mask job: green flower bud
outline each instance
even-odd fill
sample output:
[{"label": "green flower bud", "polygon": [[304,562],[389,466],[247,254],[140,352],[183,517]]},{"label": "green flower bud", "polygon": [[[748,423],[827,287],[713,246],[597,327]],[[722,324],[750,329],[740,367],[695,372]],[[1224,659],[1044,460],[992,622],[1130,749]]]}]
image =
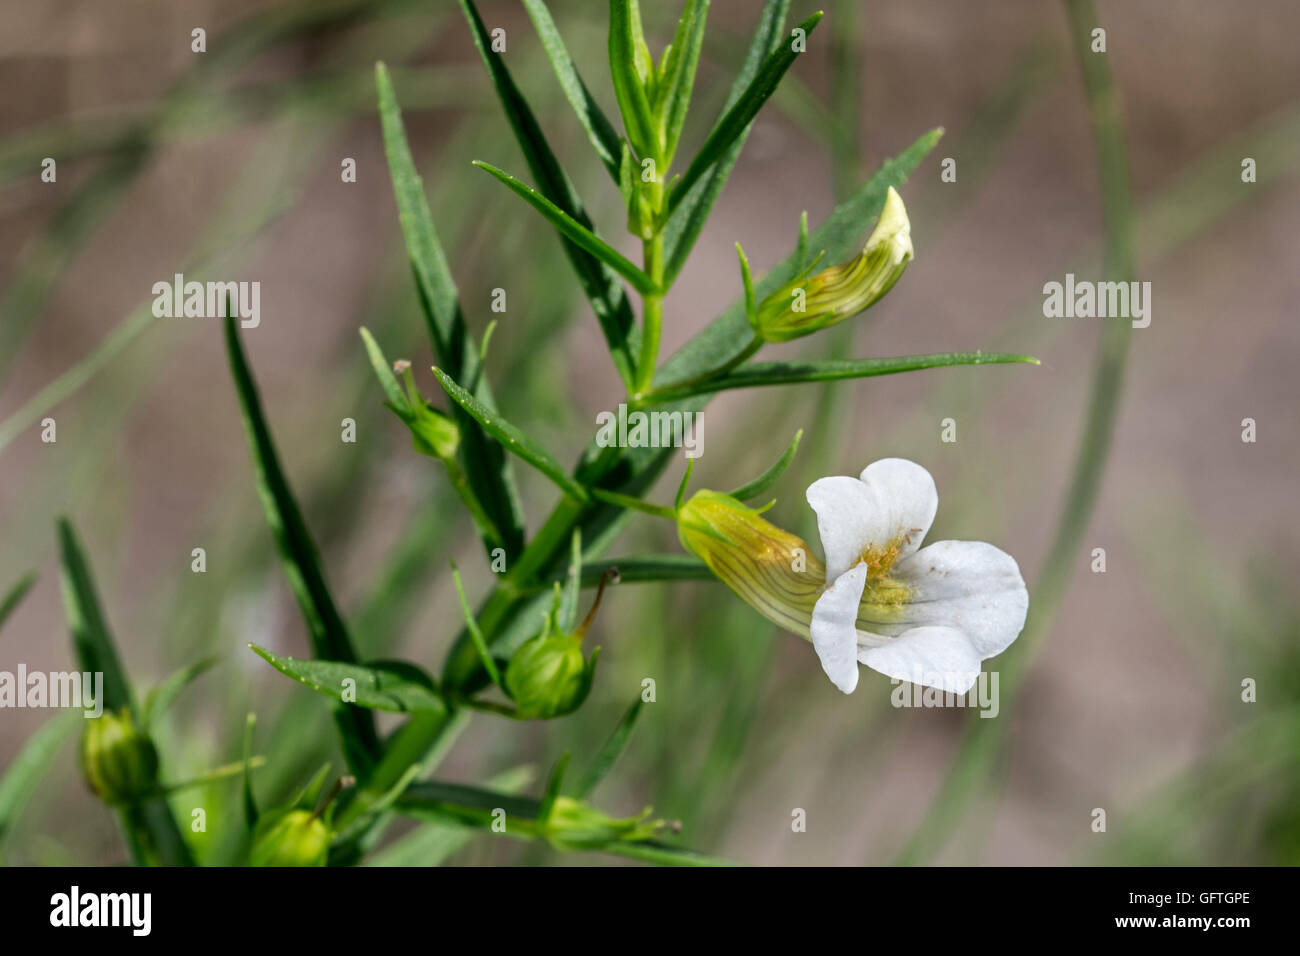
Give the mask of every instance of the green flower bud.
[{"label": "green flower bud", "polygon": [[417,389],[410,368],[410,361],[400,360],[394,363],[394,371],[403,376],[409,404],[404,408],[390,407],[404,422],[411,432],[413,446],[417,452],[446,461],[456,454],[460,440],[460,431],[455,421],[445,414],[430,406]]},{"label": "green flower bud", "polygon": [[325,865],[331,840],[329,828],[318,815],[303,809],[295,809],[278,816],[266,818],[258,824],[249,857],[249,865],[261,867],[316,867]]},{"label": "green flower bud", "polygon": [[137,727],[128,709],[124,708],[117,713],[106,712],[97,718],[89,719],[82,737],[81,762],[83,773],[91,790],[107,803],[114,805],[134,804],[156,789],[159,764],[157,751],[149,737]]},{"label": "green flower bud", "polygon": [[890,187],[879,220],[860,254],[851,261],[809,276],[812,266],[763,300],[749,317],[756,335],[764,342],[781,342],[799,338],[840,322],[867,309],[885,295],[903,273],[914,255],[910,234],[910,224],[904,204],[896,191]]},{"label": "green flower bud", "polygon": [[599,848],[615,841],[636,841],[651,838],[667,824],[661,820],[650,820],[651,809],[647,808],[634,818],[613,818],[570,797],[558,796],[545,825],[547,840],[560,850],[578,850]]},{"label": "green flower bud", "polygon": [[572,713],[584,702],[590,690],[600,649],[595,647],[589,660],[583,656],[582,643],[599,606],[606,584],[617,573],[610,569],[601,579],[596,598],[586,618],[571,634],[559,631],[554,608],[548,616],[542,633],[521,645],[509,661],[504,678],[505,690],[514,702],[518,716],[525,719],[551,719]]}]

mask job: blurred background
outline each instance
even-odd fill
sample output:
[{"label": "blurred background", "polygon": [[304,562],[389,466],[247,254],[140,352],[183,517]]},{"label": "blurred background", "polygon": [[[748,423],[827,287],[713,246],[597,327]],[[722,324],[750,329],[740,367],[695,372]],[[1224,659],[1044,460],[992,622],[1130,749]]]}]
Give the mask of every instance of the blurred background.
[{"label": "blurred background", "polygon": [[[307,639],[261,511],[217,320],[151,318],[152,285],[173,275],[261,281],[262,326],[243,335],[282,457],[363,657],[403,656],[435,670],[461,623],[446,563],[455,557],[476,600],[491,584],[477,537],[436,464],[413,453],[405,429],[386,410],[356,330],[371,327],[390,358],[411,358],[424,393],[439,395],[398,226],[374,105],[373,61],[388,62],[471,329],[499,318],[487,367],[503,412],[569,462],[622,393],[595,323],[548,224],[468,163],[479,158],[528,177],[457,5],[448,0],[53,0],[0,3],[0,592],[33,569],[40,580],[0,633],[0,670],[75,668],[60,601],[54,518],[69,515],[83,536],[113,631],[138,688],[213,652],[222,662],[185,693],[158,737],[168,779],[238,759],[244,714],[258,712],[259,795],[285,794],[336,753],[327,701],[270,670],[244,644],[306,657]],[[628,585],[611,590],[592,633],[604,650],[593,694],[576,716],[540,725],[477,716],[438,771],[439,778],[537,789],[549,763],[567,749],[585,766],[649,675],[659,688],[623,758],[596,796],[603,810],[678,818],[684,845],[753,864],[1300,863],[1300,550],[1295,513],[1300,277],[1300,6],[1281,0],[1234,5],[1099,2],[1098,17],[1123,106],[1135,203],[1137,279],[1152,282],[1152,325],[1134,332],[1100,498],[1065,572],[1063,595],[991,722],[961,710],[892,709],[889,679],[868,670],[850,698],[831,687],[807,643],[779,632],[715,583]],[[1043,283],[1099,276],[1103,232],[1094,139],[1063,5],[1025,0],[980,5],[949,0],[828,1],[827,18],[763,114],[665,311],[666,355],[737,297],[736,239],[760,273],[792,250],[801,210],[814,226],[879,164],[935,125],[948,133],[905,188],[917,258],[890,297],[856,321],[772,354],[875,356],[980,349],[1034,353],[1043,365],[945,369],[857,382],[726,393],[708,407],[695,487],[732,487],[767,467],[799,427],[806,438],[769,518],[816,541],[805,485],[890,455],[912,458],[936,475],[941,504],[931,537],[987,539],[1016,556],[1034,592],[1068,501],[1104,320],[1043,318]],[[603,234],[633,253],[620,202],[564,98],[520,3],[480,0],[486,25],[506,29],[509,65]],[[125,859],[115,820],[82,786],[70,737],[2,842],[5,862],[103,864]],[[715,0],[683,156],[718,114],[758,13],[757,2]],[[401,839],[377,856],[385,862],[611,862],[478,836]],[[611,115],[603,3],[552,0],[551,9],[588,84]],[[231,851],[239,785],[230,781],[176,797],[177,816],[208,807],[201,859],[220,863]],[[54,711],[0,710],[0,766],[6,766]],[[637,517],[611,554],[680,550],[669,525]],[[555,498],[551,485],[519,467],[531,531]],[[679,4],[643,3],[654,53],[669,41]],[[489,311],[493,288],[508,289],[508,313]],[[342,418],[357,420],[357,443],[340,442]],[[340,182],[342,158],[356,158],[357,182]],[[57,160],[57,183],[40,181],[42,158]],[[942,158],[957,160],[957,182],[940,182]],[[193,28],[207,30],[207,53],[190,52]],[[193,548],[207,550],[207,573],[190,572]],[[1257,183],[1241,182],[1242,158],[1257,160]],[[679,475],[674,467],[651,498],[665,500]],[[40,441],[45,416],[57,420],[57,443]],[[791,832],[792,809],[807,811],[807,833]],[[957,442],[940,441],[942,419],[956,419]],[[1257,421],[1258,442],[1242,443],[1242,419]],[[1107,833],[1092,833],[1093,808],[1107,810]],[[1093,548],[1106,549],[1106,573],[1091,572]],[[1258,681],[1258,702],[1241,701],[1246,677]],[[792,21],[817,8],[795,1]]]}]

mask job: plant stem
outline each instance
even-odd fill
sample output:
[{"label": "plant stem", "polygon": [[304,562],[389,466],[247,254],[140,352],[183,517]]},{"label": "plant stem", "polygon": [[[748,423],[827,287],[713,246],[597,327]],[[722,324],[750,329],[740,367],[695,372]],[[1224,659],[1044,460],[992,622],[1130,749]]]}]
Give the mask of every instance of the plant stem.
[{"label": "plant stem", "polygon": [[[1030,658],[1052,626],[1075,567],[1081,541],[1095,507],[1117,415],[1130,337],[1130,323],[1114,320],[1105,326],[1099,346],[1089,408],[1065,506],[1048,556],[1036,586],[1025,630],[1000,661],[1001,686],[1012,693],[1026,674]],[[1119,99],[1105,55],[1090,52],[1091,30],[1098,21],[1092,0],[1065,0],[1073,45],[1081,67],[1096,148],[1105,227],[1105,274],[1115,281],[1130,281],[1135,272],[1132,201]],[[918,864],[939,850],[959,822],[965,806],[990,771],[1000,749],[1003,721],[969,722],[959,752],[925,817],[896,858],[897,863]]]},{"label": "plant stem", "polygon": [[658,232],[651,238],[644,240],[644,270],[655,284],[657,291],[643,297],[643,332],[640,356],[638,362],[633,398],[638,398],[650,388],[655,370],[660,343],[663,314],[664,244],[662,232]]}]

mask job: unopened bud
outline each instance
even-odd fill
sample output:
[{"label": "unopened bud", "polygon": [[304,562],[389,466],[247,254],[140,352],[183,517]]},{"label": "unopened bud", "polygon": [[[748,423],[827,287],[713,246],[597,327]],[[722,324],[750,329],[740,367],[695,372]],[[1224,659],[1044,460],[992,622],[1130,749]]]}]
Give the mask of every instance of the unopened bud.
[{"label": "unopened bud", "polygon": [[157,751],[149,737],[137,727],[128,709],[124,708],[118,712],[106,712],[96,718],[89,719],[82,737],[81,760],[83,773],[90,788],[105,802],[114,805],[132,804],[147,796],[156,789],[159,764]]}]

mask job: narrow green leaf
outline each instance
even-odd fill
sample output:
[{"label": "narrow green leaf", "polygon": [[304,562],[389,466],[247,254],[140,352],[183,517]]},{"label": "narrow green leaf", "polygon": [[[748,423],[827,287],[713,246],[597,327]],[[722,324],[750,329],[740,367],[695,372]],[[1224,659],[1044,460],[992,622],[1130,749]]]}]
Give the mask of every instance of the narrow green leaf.
[{"label": "narrow green leaf", "polygon": [[572,106],[598,155],[617,184],[619,175],[620,137],[580,77],[544,0],[522,0],[533,23],[565,96]]},{"label": "narrow green leaf", "polygon": [[[512,129],[539,191],[579,225],[594,233],[594,228],[569,178],[565,175],[538,122],[506,66],[502,55],[492,50],[490,36],[472,0],[461,0],[461,5],[472,32],[476,46],[492,80]],[[613,270],[604,265],[601,260],[560,230],[564,250],[602,328],[616,369],[627,385],[631,383],[638,340],[630,302]],[[549,20],[549,15],[543,3],[540,10],[529,12]],[[615,152],[621,146],[617,136],[610,130]],[[614,174],[617,180],[617,159],[611,156]],[[560,55],[567,58],[561,45]]]},{"label": "narrow green leaf", "polygon": [[658,157],[658,145],[645,82],[653,71],[653,65],[649,63],[636,0],[610,0],[609,29],[609,57],[612,82],[628,138],[641,157]]},{"label": "narrow green leaf", "polygon": [[23,576],[0,601],[0,628],[9,616],[21,602],[37,580],[37,573],[33,571]]},{"label": "narrow green leaf", "polygon": [[[668,208],[671,213],[711,166],[723,159],[737,139],[743,135],[763,105],[776,89],[784,75],[800,54],[793,49],[793,44],[787,42],[771,53],[738,101],[728,110],[712,131],[682,177],[673,188],[668,199]],[[798,25],[808,36],[814,31],[823,14],[819,10]]]},{"label": "narrow green leaf", "polygon": [[[703,562],[688,555],[666,554],[665,555],[627,556],[615,559],[585,562],[582,569],[581,586],[586,589],[598,586],[601,579],[610,568],[618,571],[620,584],[689,580],[714,581],[718,580]],[[521,590],[525,594],[539,594],[550,590],[552,584],[548,583]]]},{"label": "narrow green leaf", "polygon": [[142,713],[142,722],[147,729],[157,715],[166,710],[181,692],[192,682],[217,663],[217,657],[207,657],[175,672],[145,695]]},{"label": "narrow green leaf", "polygon": [[[475,396],[487,407],[494,405],[486,377],[479,374],[478,351],[464,321],[457,293],[407,141],[397,101],[386,69],[382,63],[375,65],[382,133],[399,217],[427,325],[439,363],[450,371],[457,380],[473,383]],[[482,433],[467,416],[456,415],[462,428],[461,454],[470,483],[502,538],[502,545],[512,559],[523,547],[523,523],[517,491],[505,454]]]},{"label": "narrow green leaf", "polygon": [[[677,207],[669,217],[665,229],[665,280],[670,283],[680,272],[701,232],[713,205],[721,192],[747,139],[752,123],[735,140],[724,155],[679,202]],[[755,77],[760,66],[782,41],[784,22],[791,0],[765,0],[742,67],[731,88],[723,110],[723,118],[739,100]]]},{"label": "narrow green leaf", "polygon": [[364,665],[331,661],[304,661],[279,656],[250,643],[250,648],[279,671],[307,687],[340,702],[345,689],[344,681],[355,681],[356,707],[399,713],[426,712],[442,713],[447,709],[431,678],[414,665],[398,661],[372,662]]},{"label": "narrow green leaf", "polygon": [[654,282],[642,270],[586,227],[571,217],[541,193],[501,170],[483,161],[474,161],[473,165],[489,173],[530,204],[568,238],[592,254],[624,278],[642,294],[652,294],[657,290]]},{"label": "narrow green leaf", "polygon": [[[235,319],[226,318],[226,342],[232,373],[242,410],[263,509],[279,551],[284,570],[308,629],[313,655],[319,659],[354,664],[358,659],[344,622],[335,605],[314,544],[282,469],[261,405],[258,390],[240,343]],[[361,709],[348,707],[336,699],[334,714],[348,763],[355,773],[362,775],[379,755],[380,747],[373,719]]]},{"label": "narrow green leaf", "polygon": [[473,640],[485,669],[494,684],[504,691],[504,683],[499,669],[488,648],[486,640],[478,625],[464,589],[457,565],[452,560],[451,567],[454,584],[467,630]]},{"label": "narrow green leaf", "polygon": [[80,669],[86,672],[103,674],[103,707],[106,712],[135,707],[130,685],[104,618],[90,569],[74,530],[68,520],[60,518],[58,524],[61,553],[61,581],[65,611]]},{"label": "narrow green leaf", "polygon": [[797,451],[803,432],[799,430],[786,450],[778,461],[757,478],[729,493],[731,497],[744,501],[761,495],[773,485],[781,476],[792,461]]},{"label": "narrow green leaf", "polygon": [[49,770],[63,745],[72,734],[82,716],[78,711],[67,711],[45,722],[28,738],[0,776],[0,848],[15,821]]},{"label": "narrow green leaf", "polygon": [[686,848],[675,846],[657,841],[650,840],[637,842],[623,841],[614,841],[602,847],[602,852],[666,866],[727,867],[738,866],[735,862],[721,858],[708,856]]},{"label": "narrow green leaf", "polygon": [[643,701],[638,697],[616,725],[611,735],[598,753],[592,765],[582,779],[574,795],[577,799],[586,800],[605,777],[626,748],[642,708]]},{"label": "narrow green leaf", "polygon": [[506,449],[531,465],[551,480],[567,495],[580,503],[588,498],[586,490],[569,476],[553,457],[495,411],[486,407],[467,391],[459,385],[443,370],[435,367],[434,372],[449,397],[462,408]]},{"label": "narrow green leaf", "polygon": [[688,0],[681,16],[671,48],[667,56],[664,82],[655,105],[659,123],[659,137],[664,146],[663,162],[666,167],[670,164],[676,149],[689,107],[709,9],[709,0]]},{"label": "narrow green leaf", "polygon": [[360,331],[370,362],[391,405],[397,409],[407,408],[407,399],[393,370],[376,341],[367,328],[362,327]]},{"label": "narrow green leaf", "polygon": [[[898,156],[883,163],[870,180],[849,199],[839,205],[810,238],[810,248],[820,250],[833,261],[844,259],[861,249],[861,237],[880,214],[889,187],[899,188],[942,137],[942,129],[935,129],[923,135]],[[657,392],[690,381],[724,366],[745,350],[752,338],[742,302],[738,302],[712,322],[666,362],[659,372]],[[789,280],[800,271],[796,252],[774,267],[755,287],[755,295],[760,300]]]},{"label": "narrow green leaf", "polygon": [[649,397],[654,403],[667,402],[693,395],[743,388],[871,377],[944,367],[1001,364],[1041,364],[1032,356],[977,352],[966,353],[943,353],[902,357],[796,362],[775,362],[753,363],[721,376],[679,388],[657,391]]}]

